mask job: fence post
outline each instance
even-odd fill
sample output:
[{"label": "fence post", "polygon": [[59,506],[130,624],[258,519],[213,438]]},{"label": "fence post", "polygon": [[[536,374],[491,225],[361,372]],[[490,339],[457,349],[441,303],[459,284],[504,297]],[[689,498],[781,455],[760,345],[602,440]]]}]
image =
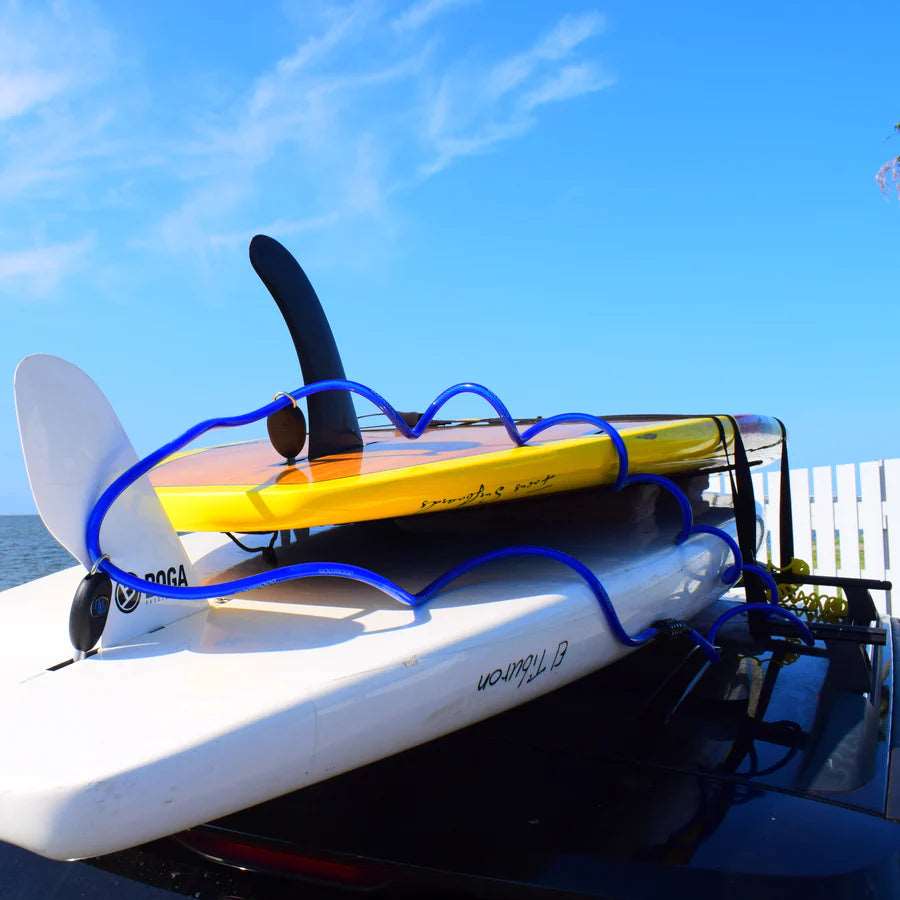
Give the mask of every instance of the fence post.
[{"label": "fence post", "polygon": [[[884,482],[884,510],[886,538],[885,542],[887,550],[885,564],[887,569],[886,576],[888,580],[894,581],[900,579],[900,459],[895,458],[883,460]],[[888,602],[888,611],[890,614],[890,596]]]}]

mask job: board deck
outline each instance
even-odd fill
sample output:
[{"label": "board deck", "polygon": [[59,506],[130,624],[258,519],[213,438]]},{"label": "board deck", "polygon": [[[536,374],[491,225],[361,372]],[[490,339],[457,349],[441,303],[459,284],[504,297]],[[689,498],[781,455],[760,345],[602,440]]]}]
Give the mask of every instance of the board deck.
[{"label": "board deck", "polygon": [[[589,425],[566,424],[547,430],[526,447],[514,447],[501,425],[476,425],[429,428],[417,441],[407,440],[392,428],[365,430],[363,450],[287,465],[266,440],[248,442],[192,451],[166,461],[151,472],[149,477],[174,527],[183,531],[263,531],[346,523],[451,510],[613,483],[619,463],[611,440]],[[718,427],[711,417],[674,418],[610,417],[626,442],[632,472],[672,475],[722,466],[726,462]],[[771,462],[780,446],[781,432],[776,419],[747,415],[736,417],[752,463]],[[723,421],[730,452],[732,428]]]}]

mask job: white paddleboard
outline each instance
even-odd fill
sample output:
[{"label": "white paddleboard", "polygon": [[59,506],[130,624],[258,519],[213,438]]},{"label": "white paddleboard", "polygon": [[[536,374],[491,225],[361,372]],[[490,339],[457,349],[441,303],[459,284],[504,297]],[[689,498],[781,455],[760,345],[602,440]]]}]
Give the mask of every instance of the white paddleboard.
[{"label": "white paddleboard", "polygon": [[[86,569],[81,566],[0,593],[0,631],[8,637],[0,662],[0,718],[7,726],[0,744],[0,838],[55,859],[82,858],[116,851],[196,825],[366,764],[509,709],[610,663],[628,652],[614,637],[592,591],[574,572],[550,559],[518,559],[492,563],[457,581],[425,607],[414,610],[358,583],[322,578],[267,587],[238,598],[189,605],[140,594],[112,607],[98,654],[74,663],[66,632],[70,604]],[[675,546],[679,522],[642,519],[637,525],[544,525],[535,513],[514,539],[491,532],[407,533],[388,522],[329,529],[284,551],[281,564],[319,559],[363,565],[416,591],[452,566],[487,550],[524,542],[550,546],[579,558],[603,580],[626,630],[634,634],[661,617],[688,619],[725,591],[720,575],[731,560],[726,543],[703,534]],[[50,356],[25,359],[16,373],[16,401],[26,465],[39,510],[52,533],[87,567],[83,526],[103,489],[138,457],[100,389],[75,366]],[[249,574],[262,561],[248,558],[222,535],[176,536],[145,476],[114,505],[101,531],[101,545],[122,568],[159,576],[181,566],[189,583],[218,582]]]},{"label": "white paddleboard", "polygon": [[[182,830],[363,765],[491,716],[566,684],[621,657],[628,650],[614,639],[593,594],[573,572],[551,561],[533,559],[492,564],[465,577],[420,610],[409,609],[362,585],[320,578],[271,587],[222,603],[54,671],[46,671],[71,655],[59,638],[73,590],[84,571],[79,567],[0,594],[0,629],[16,628],[13,658],[3,660],[0,710],[9,738],[0,743],[0,838],[56,859],[82,858],[111,852]],[[672,541],[678,523],[668,522],[655,531],[624,529],[536,532],[535,537],[584,560],[604,582],[627,630],[633,633],[661,617],[690,618],[725,590],[719,574],[730,562],[727,546],[715,537],[697,536],[678,547]],[[370,526],[343,526],[296,546],[294,554],[367,563],[379,555],[383,573],[414,589],[473,552],[474,544],[397,533],[388,542]],[[219,536],[193,534],[184,540],[199,579],[235,577],[260,565]],[[485,536],[482,549],[499,544]]]}]

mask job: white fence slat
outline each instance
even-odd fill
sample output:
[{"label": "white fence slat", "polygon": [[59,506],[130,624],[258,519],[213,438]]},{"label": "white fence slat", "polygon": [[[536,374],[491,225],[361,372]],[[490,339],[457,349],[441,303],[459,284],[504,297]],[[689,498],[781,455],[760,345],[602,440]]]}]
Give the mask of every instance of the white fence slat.
[{"label": "white fence slat", "polygon": [[781,564],[780,553],[779,519],[780,513],[780,471],[769,472],[767,480],[768,498],[765,511],[767,526],[769,530],[770,538],[771,562],[777,566]]},{"label": "white fence slat", "polygon": [[[859,521],[863,536],[863,550],[864,558],[863,577],[873,579],[885,579],[885,547],[884,518],[882,504],[882,486],[881,463],[877,461],[860,463],[860,490]],[[888,612],[885,591],[871,591],[873,599],[880,613]]]},{"label": "white fence slat", "polygon": [[837,573],[846,577],[859,577],[860,570],[859,553],[859,529],[857,503],[856,468],[854,464],[836,465],[836,477],[837,497],[834,511],[840,546],[840,566]]},{"label": "white fence slat", "polygon": [[893,582],[900,582],[900,459],[887,459],[883,461],[884,469],[884,510],[886,518],[887,536],[887,579]]},{"label": "white fence slat", "polygon": [[810,490],[808,469],[803,468],[790,470],[792,505],[792,514],[794,529],[794,552],[796,557],[805,561],[812,567],[812,542],[811,529]]},{"label": "white fence slat", "polygon": [[831,466],[813,467],[813,528],[815,532],[816,565],[813,570],[814,574],[835,575],[835,549],[833,503],[832,473]]}]

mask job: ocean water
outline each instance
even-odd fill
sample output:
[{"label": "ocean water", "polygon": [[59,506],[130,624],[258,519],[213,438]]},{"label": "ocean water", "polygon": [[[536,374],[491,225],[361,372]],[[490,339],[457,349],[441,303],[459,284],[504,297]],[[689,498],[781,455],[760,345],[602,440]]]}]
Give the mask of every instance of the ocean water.
[{"label": "ocean water", "polygon": [[0,515],[0,590],[11,587],[76,564],[75,559],[55,541],[44,526],[38,515]]}]

